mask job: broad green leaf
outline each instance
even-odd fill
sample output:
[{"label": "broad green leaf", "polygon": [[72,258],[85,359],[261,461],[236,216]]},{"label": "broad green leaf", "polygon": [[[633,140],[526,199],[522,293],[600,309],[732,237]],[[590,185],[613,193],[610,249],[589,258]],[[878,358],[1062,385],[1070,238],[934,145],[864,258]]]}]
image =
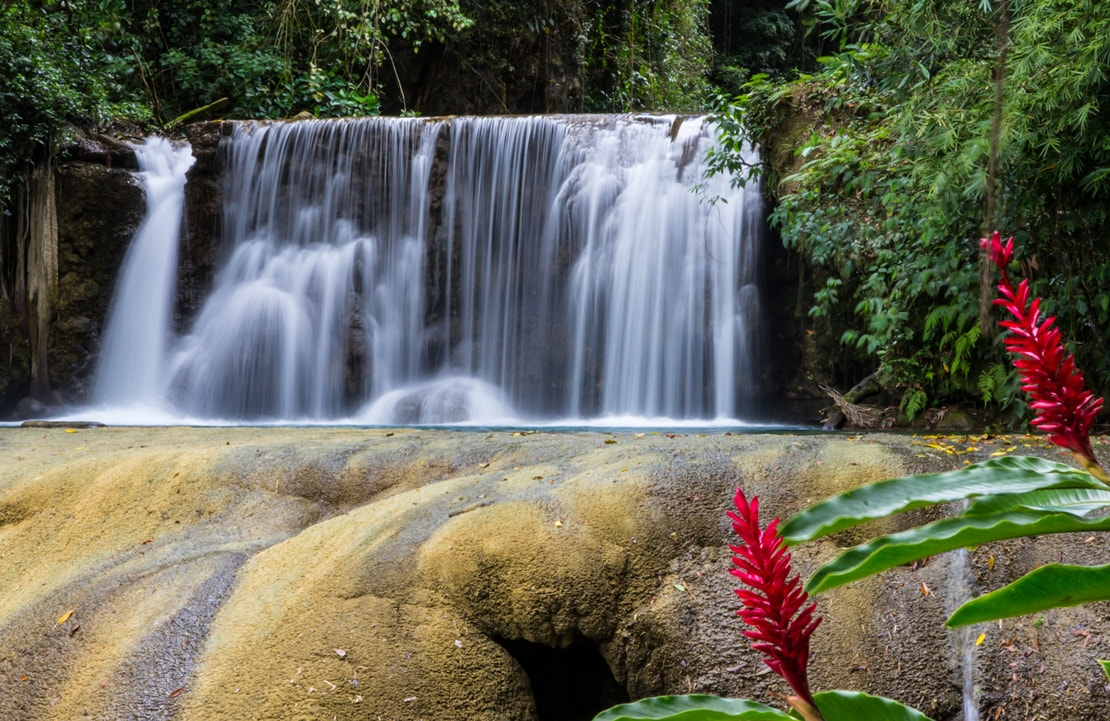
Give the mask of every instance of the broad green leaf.
[{"label": "broad green leaf", "polygon": [[1110,678],[1110,661],[1104,660],[1098,660],[1098,662],[1101,666],[1109,680]]},{"label": "broad green leaf", "polygon": [[644,720],[689,721],[797,721],[786,713],[753,701],[727,698],[709,695],[683,695],[654,697],[612,707],[594,717],[593,721],[640,721]]},{"label": "broad green leaf", "polygon": [[988,516],[963,516],[945,519],[905,531],[876,538],[849,550],[817,569],[806,584],[807,592],[816,593],[848,583],[912,561],[942,552],[998,540],[1049,533],[1105,531],[1110,530],[1110,515],[1094,519],[1083,519],[1070,514],[1039,511],[1011,511]]},{"label": "broad green leaf", "polygon": [[870,520],[937,503],[989,495],[1022,493],[1043,489],[1070,488],[1106,488],[1103,484],[1089,474],[1066,465],[1028,456],[1006,456],[974,464],[955,471],[910,476],[873,483],[838,495],[809,507],[791,518],[779,529],[787,542],[793,544],[818,538]]},{"label": "broad green leaf", "polygon": [[834,690],[814,694],[815,703],[826,721],[931,721],[928,717],[916,710],[888,698],[857,692]]},{"label": "broad green leaf", "polygon": [[1015,494],[1001,494],[981,497],[972,502],[964,512],[964,515],[988,515],[1002,511],[1022,509],[1066,512],[1079,516],[1110,506],[1110,489],[1105,488],[1073,488],[1041,490]]},{"label": "broad green leaf", "polygon": [[1049,564],[1033,571],[1004,587],[968,602],[958,608],[946,622],[946,626],[955,627],[1033,613],[1049,609],[1100,601],[1110,600],[1110,565],[1093,567],[1058,564]]}]

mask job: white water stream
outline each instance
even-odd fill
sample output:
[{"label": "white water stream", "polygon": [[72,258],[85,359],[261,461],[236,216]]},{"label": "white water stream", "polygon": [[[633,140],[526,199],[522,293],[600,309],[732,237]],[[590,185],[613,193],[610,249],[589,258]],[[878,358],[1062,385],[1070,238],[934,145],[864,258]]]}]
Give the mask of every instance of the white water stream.
[{"label": "white water stream", "polygon": [[195,160],[188,145],[176,147],[164,138],[152,137],[135,149],[146,194],[146,214],[126,253],[109,313],[101,351],[94,380],[93,400],[98,403],[129,406],[157,401],[165,395],[168,379],[165,371],[168,349],[172,336],[172,312],[175,295],[179,236],[183,210],[186,173]]},{"label": "white water stream", "polygon": [[[980,721],[976,681],[977,633],[981,630],[981,625],[954,628],[949,631],[955,653],[955,659],[959,666],[962,688],[962,697],[963,721]],[[950,591],[948,612],[952,613],[961,605],[973,598],[974,580],[968,551],[962,548],[952,552],[952,563],[949,575]]]}]

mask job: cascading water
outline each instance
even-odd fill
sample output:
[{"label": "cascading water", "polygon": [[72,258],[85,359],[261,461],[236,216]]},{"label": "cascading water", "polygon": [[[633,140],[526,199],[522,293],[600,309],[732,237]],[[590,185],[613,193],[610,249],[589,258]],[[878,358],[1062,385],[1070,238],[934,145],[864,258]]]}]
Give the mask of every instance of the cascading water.
[{"label": "cascading water", "polygon": [[[235,125],[228,147],[224,220],[225,261],[190,333],[176,342],[148,396],[191,418],[382,423],[579,422],[594,419],[734,419],[747,413],[758,382],[760,198],[757,188],[734,189],[725,178],[703,179],[704,156],[714,140],[703,118],[558,116],[525,118],[371,119]],[[706,182],[702,195],[721,199],[711,204],[692,190]]]},{"label": "cascading water", "polygon": [[182,342],[170,369],[175,403],[195,416],[258,419],[334,419],[350,415],[361,403],[415,379],[421,363],[426,223],[429,216],[428,177],[438,129],[426,123],[371,120],[238,126],[232,140],[225,201],[225,239],[230,254],[190,334]]},{"label": "cascading water", "polygon": [[177,273],[178,241],[183,209],[186,174],[195,160],[188,145],[175,147],[165,138],[153,137],[135,149],[146,194],[147,207],[145,217],[126,253],[109,312],[103,344],[95,376],[93,400],[103,404],[130,405],[157,402],[165,393],[167,378],[165,371],[167,351],[172,335],[172,314]]}]

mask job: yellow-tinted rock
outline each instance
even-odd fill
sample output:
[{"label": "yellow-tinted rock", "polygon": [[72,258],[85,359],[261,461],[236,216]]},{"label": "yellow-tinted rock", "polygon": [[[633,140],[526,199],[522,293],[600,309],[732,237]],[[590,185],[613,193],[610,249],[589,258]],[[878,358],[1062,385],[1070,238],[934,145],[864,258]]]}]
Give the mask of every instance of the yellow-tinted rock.
[{"label": "yellow-tinted rock", "polygon": [[[585,649],[613,672],[612,684],[632,695],[702,692],[749,696],[774,704],[785,688],[746,645],[728,570],[731,533],[726,515],[736,486],[760,495],[768,519],[859,483],[952,463],[944,454],[921,458],[908,437],[783,435],[535,434],[366,429],[157,428],[4,428],[0,438],[0,719],[147,718],[211,721],[230,719],[535,719],[539,678],[529,678],[522,648]],[[900,569],[821,596],[825,621],[814,638],[813,681],[817,688],[856,688],[917,704],[938,719],[959,713],[962,684],[956,651],[941,624],[959,590],[951,581],[968,567],[945,556],[916,570]],[[1108,655],[1096,633],[1095,640],[1056,644],[1044,661],[1054,681],[1101,688],[1093,658]],[[1001,700],[1014,686],[994,636],[980,687]],[[969,566],[994,586],[1021,569],[1011,543],[989,575],[977,550]],[[795,548],[795,568],[804,574],[839,551],[837,539]],[[1067,639],[1073,627],[1097,627],[1097,606],[1045,621]],[[1094,693],[1070,699],[1069,718],[1100,718],[1106,699]],[[1059,702],[1044,695],[1031,706],[1053,718]],[[1008,637],[1032,644],[1038,628],[1027,623]],[[1107,556],[1101,536],[1083,549]],[[567,687],[567,697],[595,693]],[[893,529],[908,522],[898,518],[883,522]]]}]

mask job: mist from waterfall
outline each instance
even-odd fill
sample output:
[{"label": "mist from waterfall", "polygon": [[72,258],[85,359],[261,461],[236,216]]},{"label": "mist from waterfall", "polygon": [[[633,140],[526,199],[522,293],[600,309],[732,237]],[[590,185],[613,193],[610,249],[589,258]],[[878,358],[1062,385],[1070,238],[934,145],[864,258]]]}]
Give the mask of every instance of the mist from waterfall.
[{"label": "mist from waterfall", "polygon": [[[347,422],[377,424],[489,424],[739,420],[752,412],[760,377],[758,266],[762,216],[758,187],[732,188],[726,178],[703,179],[706,151],[713,145],[713,130],[703,118],[666,116],[548,116],[443,119],[375,118],[284,123],[236,123],[226,148],[222,260],[212,290],[188,333],[156,353],[154,378],[112,398],[106,379],[116,362],[105,352],[97,380],[97,400],[148,401],[184,418],[260,422]],[[131,279],[122,277],[114,307],[138,314],[142,302],[121,300]]]}]

